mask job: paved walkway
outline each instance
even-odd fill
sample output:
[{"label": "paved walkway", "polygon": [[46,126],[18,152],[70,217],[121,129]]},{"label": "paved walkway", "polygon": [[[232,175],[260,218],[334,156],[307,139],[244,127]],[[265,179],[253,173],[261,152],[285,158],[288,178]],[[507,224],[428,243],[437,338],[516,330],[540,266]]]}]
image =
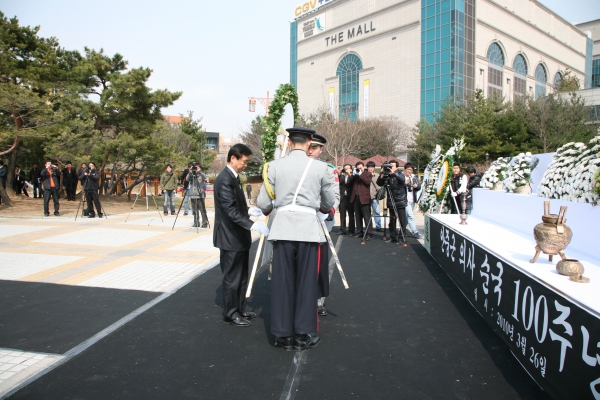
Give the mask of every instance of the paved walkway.
[{"label": "paved walkway", "polygon": [[[218,264],[219,250],[212,246],[212,230],[192,228],[193,217],[180,215],[173,229],[175,217],[162,215],[153,211],[109,216],[103,219],[73,218],[0,218],[0,287],[4,288],[0,295],[1,302],[6,305],[15,299],[8,299],[7,284],[16,282],[23,283],[49,283],[72,286],[142,291],[159,294],[170,292]],[[10,332],[10,321],[6,314],[0,311],[0,396],[64,356],[43,350],[45,346],[37,347],[38,351],[28,351],[18,350],[28,346],[25,332]],[[13,342],[18,348],[2,348],[6,342]],[[40,329],[30,325],[34,321],[26,321],[26,325],[34,329]],[[214,212],[208,211],[210,222],[214,217]],[[27,305],[15,305],[27,310]],[[11,334],[24,336],[8,338]],[[18,291],[29,290],[22,287]],[[89,338],[81,336],[82,341]]]}]

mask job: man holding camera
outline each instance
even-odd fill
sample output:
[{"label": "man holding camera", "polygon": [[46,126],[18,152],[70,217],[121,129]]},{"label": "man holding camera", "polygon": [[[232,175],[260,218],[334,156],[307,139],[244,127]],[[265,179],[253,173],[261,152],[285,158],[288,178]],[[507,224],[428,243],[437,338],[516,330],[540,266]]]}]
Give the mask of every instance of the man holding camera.
[{"label": "man holding camera", "polygon": [[380,231],[382,230],[381,225],[380,210],[379,199],[377,199],[377,193],[381,187],[376,183],[379,176],[379,174],[374,172],[376,167],[376,163],[370,160],[367,164],[367,170],[372,174],[372,178],[370,186],[371,206],[373,213],[376,227],[375,230]]},{"label": "man holding camera", "polygon": [[189,213],[189,181],[187,180],[187,176],[190,172],[191,174],[192,167],[194,163],[190,162],[189,164],[188,162],[188,169],[187,169],[182,172],[181,179],[182,187],[183,185],[184,197],[183,201],[184,203],[184,214],[182,215],[187,216]]},{"label": "man holding camera", "polygon": [[370,188],[372,180],[372,173],[367,170],[364,170],[364,163],[360,161],[356,163],[356,164],[350,180],[353,186],[350,201],[354,203],[354,215],[356,226],[356,233],[348,236],[360,238],[364,235],[363,226],[368,227],[366,236],[366,240],[371,240],[373,235],[373,229],[369,222],[371,218],[371,201]]},{"label": "man holding camera", "polygon": [[350,202],[350,198],[352,186],[350,178],[352,175],[352,166],[349,164],[344,164],[342,171],[339,175],[339,184],[340,202],[339,206],[340,218],[340,230],[337,235],[345,235],[347,231],[346,224],[346,215],[347,213],[349,218],[348,225],[348,233],[352,235],[354,234],[354,227],[355,223],[354,214],[353,203]]},{"label": "man holding camera", "polygon": [[88,208],[88,218],[95,218],[94,205],[95,205],[99,218],[103,218],[102,210],[98,194],[99,186],[98,182],[99,180],[99,175],[95,165],[92,161],[88,165],[83,171],[79,178],[82,183]]},{"label": "man holding camera", "polygon": [[40,176],[43,181],[44,195],[44,215],[49,217],[49,200],[52,195],[54,206],[54,215],[59,217],[59,201],[58,192],[60,185],[60,177],[61,173],[57,166],[52,164],[51,160],[48,159],[45,164],[45,169],[40,172]]},{"label": "man holding camera", "polygon": [[168,213],[169,204],[170,202],[171,215],[175,215],[174,191],[177,187],[177,180],[174,176],[171,165],[168,164],[164,173],[161,175],[159,185],[163,193],[163,210],[165,217]]},{"label": "man holding camera", "polygon": [[[192,170],[186,175],[186,181],[189,182],[188,191],[188,196],[192,203],[192,211],[194,218],[194,222],[193,227],[207,228],[208,224],[208,219],[205,206],[205,196],[206,198],[204,187],[206,180],[206,175],[201,172],[201,168],[197,163],[193,163]],[[202,224],[200,225],[199,213],[202,215]]]},{"label": "man holding camera", "polygon": [[410,228],[412,236],[418,239],[420,235],[416,227],[414,216],[414,206],[417,200],[417,194],[420,189],[421,191],[421,185],[419,179],[413,174],[414,166],[412,163],[406,163],[404,167],[404,174],[406,178],[407,201],[406,212],[407,223]]},{"label": "man holding camera", "polygon": [[406,214],[405,209],[407,205],[406,176],[398,170],[399,162],[396,160],[391,160],[382,165],[382,172],[376,183],[381,186],[388,185],[390,190],[387,197],[387,206],[390,213],[390,220],[389,224],[390,234],[390,238],[385,242],[398,243],[398,232],[396,227],[397,219],[400,219],[400,229],[404,232],[406,225]]}]

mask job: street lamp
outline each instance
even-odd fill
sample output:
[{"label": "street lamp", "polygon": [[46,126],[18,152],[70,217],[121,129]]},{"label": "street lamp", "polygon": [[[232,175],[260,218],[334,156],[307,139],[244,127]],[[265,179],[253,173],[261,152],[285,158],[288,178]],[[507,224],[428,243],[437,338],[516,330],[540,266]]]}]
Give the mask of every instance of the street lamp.
[{"label": "street lamp", "polygon": [[486,161],[486,165],[490,164],[489,163],[489,154],[487,151],[485,155]]},{"label": "street lamp", "polygon": [[273,99],[269,95],[269,91],[267,91],[267,95],[266,98],[256,98],[253,96],[249,98],[249,112],[255,112],[256,106],[256,100],[258,100],[263,106],[266,110],[266,115],[268,118],[269,114],[269,108],[270,104]]}]

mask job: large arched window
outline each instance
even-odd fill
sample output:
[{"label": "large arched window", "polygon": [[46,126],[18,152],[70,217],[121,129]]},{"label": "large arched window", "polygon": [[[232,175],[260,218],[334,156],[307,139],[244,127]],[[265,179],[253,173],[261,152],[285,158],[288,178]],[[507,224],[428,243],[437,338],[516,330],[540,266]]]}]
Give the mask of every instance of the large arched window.
[{"label": "large arched window", "polygon": [[339,76],[339,119],[348,119],[352,121],[356,120],[358,116],[359,98],[359,71],[362,70],[362,63],[359,57],[354,54],[347,54],[340,62],[338,66],[336,75]]},{"label": "large arched window", "polygon": [[536,67],[535,74],[535,78],[536,82],[535,89],[535,97],[536,99],[541,96],[545,96],[546,94],[547,73],[543,65],[541,63]]},{"label": "large arched window", "polygon": [[554,88],[556,89],[560,87],[563,77],[561,72],[559,71],[555,74],[554,78],[553,83]]},{"label": "large arched window", "polygon": [[526,93],[526,78],[528,70],[527,67],[527,63],[525,59],[522,54],[518,54],[515,58],[513,63],[514,75],[514,97],[513,101],[521,100]]},{"label": "large arched window", "polygon": [[495,95],[502,97],[502,84],[503,76],[504,56],[500,46],[496,43],[492,43],[489,47],[487,52],[488,62],[488,97],[491,97]]}]

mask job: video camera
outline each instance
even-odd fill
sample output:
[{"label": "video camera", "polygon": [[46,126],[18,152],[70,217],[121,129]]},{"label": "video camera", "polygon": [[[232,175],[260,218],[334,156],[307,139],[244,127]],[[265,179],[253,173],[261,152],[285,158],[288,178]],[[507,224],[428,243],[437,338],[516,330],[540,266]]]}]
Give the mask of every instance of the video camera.
[{"label": "video camera", "polygon": [[392,171],[391,172],[392,166],[392,164],[387,162],[384,162],[381,167],[381,172],[384,176],[388,176]]}]

